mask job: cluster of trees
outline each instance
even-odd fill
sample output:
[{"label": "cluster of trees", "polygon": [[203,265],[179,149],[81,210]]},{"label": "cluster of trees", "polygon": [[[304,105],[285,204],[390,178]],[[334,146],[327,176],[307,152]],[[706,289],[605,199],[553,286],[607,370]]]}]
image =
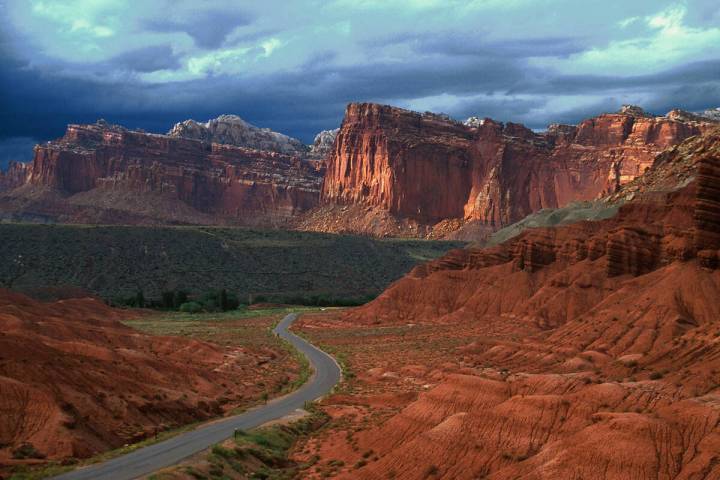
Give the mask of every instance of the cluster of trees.
[{"label": "cluster of trees", "polygon": [[[229,292],[225,289],[208,291],[198,296],[189,297],[187,292],[180,290],[171,290],[162,292],[159,299],[147,299],[141,289],[133,295],[112,299],[112,305],[136,308],[151,308],[163,310],[172,310],[190,313],[227,311],[240,308],[241,303],[237,294],[233,292]],[[247,304],[272,303],[294,305],[328,307],[333,306],[358,306],[373,300],[376,295],[369,295],[347,298],[343,298],[325,295],[316,295],[304,296],[300,295],[267,297],[263,295],[251,296],[247,299]]]},{"label": "cluster of trees", "polygon": [[377,296],[373,295],[366,295],[357,297],[345,298],[323,295],[314,295],[308,296],[294,295],[296,296],[283,297],[278,303],[294,305],[328,307],[332,306],[345,307],[357,306],[362,305],[372,300]]},{"label": "cluster of trees", "polygon": [[160,299],[146,299],[142,290],[138,290],[134,295],[115,298],[111,303],[115,305],[136,308],[153,308],[163,310],[175,310],[192,313],[204,311],[209,312],[227,311],[237,309],[240,305],[237,295],[224,289],[207,291],[195,299],[190,299],[187,292],[180,290],[165,291],[161,293]]},{"label": "cluster of trees", "polygon": [[220,290],[213,290],[205,293],[197,299],[193,301],[187,301],[176,307],[180,311],[188,313],[197,313],[202,311],[213,312],[235,310],[241,305],[236,294],[223,289]]}]

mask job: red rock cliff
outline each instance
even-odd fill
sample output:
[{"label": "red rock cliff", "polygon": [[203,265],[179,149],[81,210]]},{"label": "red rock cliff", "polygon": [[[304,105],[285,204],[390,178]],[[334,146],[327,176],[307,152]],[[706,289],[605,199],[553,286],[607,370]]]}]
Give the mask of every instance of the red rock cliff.
[{"label": "red rock cliff", "polygon": [[34,160],[28,168],[26,183],[33,186],[49,187],[70,196],[84,192],[103,190],[134,192],[156,192],[175,198],[201,212],[234,222],[258,224],[290,217],[317,204],[322,172],[314,166],[298,157],[234,146],[206,143],[196,140],[136,132],[101,122],[94,125],[70,125],[61,139],[36,146]]},{"label": "red rock cliff", "polygon": [[330,157],[322,191],[324,203],[363,204],[384,209],[397,216],[431,224],[450,218],[477,220],[496,228],[515,222],[540,209],[561,207],[572,201],[594,199],[611,192],[640,175],[650,166],[659,152],[709,128],[709,123],[661,117],[638,116],[630,112],[603,115],[584,121],[576,126],[554,125],[540,135],[518,124],[501,124],[488,119],[468,126],[439,115],[423,114],[376,104],[350,104]]}]

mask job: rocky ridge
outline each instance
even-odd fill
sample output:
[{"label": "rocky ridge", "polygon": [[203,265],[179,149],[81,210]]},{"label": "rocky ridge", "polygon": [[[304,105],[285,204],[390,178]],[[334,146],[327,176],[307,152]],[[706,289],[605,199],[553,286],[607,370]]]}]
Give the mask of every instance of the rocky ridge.
[{"label": "rocky ridge", "polygon": [[300,155],[308,152],[308,147],[299,140],[266,128],[259,128],[245,121],[238,116],[225,114],[204,123],[201,123],[191,119],[175,124],[167,135],[173,137],[185,138],[199,140],[209,143],[225,144],[292,155]]},{"label": "rocky ridge", "polygon": [[265,351],[237,346],[225,347],[189,338],[144,334],[121,322],[142,313],[111,308],[96,298],[72,298],[45,303],[0,288],[0,411],[0,475],[5,476],[7,466],[55,460],[73,461],[150,437],[160,431],[215,417],[260,398],[264,389],[253,383],[280,380],[279,369],[287,370],[286,364],[275,366],[271,359],[280,359],[281,351]]},{"label": "rocky ridge", "polygon": [[333,149],[334,143],[338,133],[339,133],[339,127],[338,129],[328,130],[324,130],[320,132],[315,136],[313,144],[310,148],[310,154],[315,157],[324,160]]}]

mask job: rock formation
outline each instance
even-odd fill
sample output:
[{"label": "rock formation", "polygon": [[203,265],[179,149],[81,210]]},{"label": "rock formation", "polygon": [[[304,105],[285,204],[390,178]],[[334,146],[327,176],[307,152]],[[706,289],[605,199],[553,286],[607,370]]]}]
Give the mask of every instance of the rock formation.
[{"label": "rock formation", "polygon": [[[626,200],[615,217],[595,222],[581,222],[556,228],[536,228],[527,230],[504,243],[487,249],[475,248],[454,251],[436,261],[416,267],[407,280],[399,281],[375,301],[353,313],[353,320],[357,322],[392,318],[398,321],[414,321],[429,313],[434,317],[474,311],[468,305],[474,305],[520,314],[515,308],[535,308],[526,304],[526,295],[543,289],[543,280],[533,283],[533,292],[513,291],[510,272],[541,273],[540,278],[552,270],[552,274],[590,262],[593,270],[601,269],[604,277],[633,276],[643,275],[675,262],[685,262],[693,259],[711,267],[720,245],[720,128],[701,137],[691,139],[674,150],[645,175],[652,182],[638,180],[626,188],[636,195],[610,196],[608,201],[622,197]],[[431,279],[458,272],[464,279],[462,289],[439,288]],[[552,316],[574,308],[570,304],[547,313],[533,313],[537,321],[554,325],[562,324],[565,319]],[[674,177],[687,169],[687,163],[691,163],[693,171],[688,180],[675,185],[677,190],[664,189],[673,179],[659,180],[656,170],[666,177]],[[486,273],[497,270],[508,274],[507,280],[500,281],[492,274],[485,280],[481,280]],[[640,194],[636,188],[639,184],[644,188]],[[489,299],[494,294],[506,297]],[[507,282],[507,291],[501,286]],[[444,300],[433,297],[440,294]],[[572,301],[567,297],[561,301]]]},{"label": "rock formation", "polygon": [[[141,133],[100,122],[93,125],[70,125],[61,139],[36,146],[34,161],[27,168],[24,186],[6,193],[0,208],[12,211],[22,199],[39,195],[36,191],[44,189],[57,193],[51,198],[46,196],[23,209],[49,213],[72,221],[78,209],[97,207],[124,210],[130,215],[144,216],[156,221],[176,223],[230,223],[271,226],[284,223],[296,213],[316,206],[323,171],[298,156],[170,136]],[[144,195],[149,210],[139,211],[136,200]],[[114,200],[110,206],[105,203],[107,198]],[[138,220],[133,217],[129,220],[135,224]],[[80,215],[81,221],[88,217]]]},{"label": "rock formation", "polygon": [[11,161],[8,166],[8,170],[4,172],[0,170],[0,192],[18,187],[26,183],[28,173],[30,168],[30,164],[21,162],[17,162]]},{"label": "rock formation", "polygon": [[715,121],[720,121],[720,107],[716,107],[718,108],[709,109],[704,111],[700,113],[698,113],[698,115],[704,118]]},{"label": "rock formation", "polygon": [[616,191],[648,169],[659,153],[711,128],[711,120],[676,110],[664,117],[652,117],[636,106],[624,106],[620,113],[599,115],[575,126],[554,124],[539,134],[519,124],[472,118],[462,124],[443,114],[419,113],[377,104],[349,104],[340,130],[320,132],[310,150],[292,138],[250,125],[238,117],[225,115],[203,124],[190,120],[176,125],[167,136],[132,131],[100,121],[94,125],[70,125],[64,138],[36,146],[32,166],[16,166],[0,178],[0,216],[46,221],[85,222],[238,224],[389,236],[479,239],[542,209],[562,207],[577,200],[593,200]]},{"label": "rock formation", "polygon": [[332,130],[323,130],[315,136],[313,144],[310,149],[311,156],[324,160],[327,155],[333,150],[333,146],[340,128]]},{"label": "rock formation", "polygon": [[658,153],[690,137],[708,130],[713,124],[692,119],[649,116],[637,107],[626,106],[620,113],[603,115],[583,121],[578,126],[552,125],[547,132],[538,134],[518,124],[503,124],[490,120],[470,119],[463,124],[437,115],[421,114],[392,107],[373,104],[349,104],[321,190],[323,203],[360,204],[383,210],[395,216],[431,225],[450,219],[478,222],[492,230],[511,224],[540,209],[561,207],[573,201],[595,199],[612,192],[642,174],[653,162]]},{"label": "rock formation", "polygon": [[[443,365],[405,365],[399,356],[377,359],[357,374],[364,377],[389,375],[382,369],[393,369],[397,385],[423,385],[402,409],[393,410],[381,394],[371,398],[364,383],[355,389],[361,393],[334,399],[348,410],[371,404],[383,420],[316,439],[315,450],[350,466],[335,478],[382,480],[392,471],[397,479],[429,478],[446,479],[582,478],[593,479],[720,478],[717,453],[720,449],[720,323],[720,273],[718,259],[720,239],[720,134],[719,130],[687,141],[663,157],[634,187],[640,187],[612,219],[530,230],[496,247],[456,250],[442,258],[419,267],[371,303],[343,315],[342,324],[352,326],[354,335],[364,335],[358,324],[374,332],[394,329],[378,327],[392,324],[400,343],[408,336],[424,340],[440,324],[463,332],[463,336],[444,340],[459,345]],[[673,185],[675,173],[686,172],[692,164],[690,180],[675,190],[654,190],[654,186]],[[368,356],[364,348],[355,358]]]},{"label": "rock formation", "polygon": [[191,119],[178,123],[168,132],[168,136],[200,140],[210,143],[226,144],[260,150],[276,152],[291,155],[299,155],[307,152],[309,148],[299,140],[266,128],[259,128],[245,121],[237,115],[222,115],[205,123],[201,123]]}]

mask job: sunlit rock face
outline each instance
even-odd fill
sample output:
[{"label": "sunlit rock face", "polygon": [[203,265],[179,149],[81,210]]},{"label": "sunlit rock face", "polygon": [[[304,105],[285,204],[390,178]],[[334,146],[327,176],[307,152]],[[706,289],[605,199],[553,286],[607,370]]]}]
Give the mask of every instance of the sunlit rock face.
[{"label": "sunlit rock face", "polygon": [[[470,223],[482,235],[514,223],[541,209],[561,207],[578,200],[592,200],[616,191],[646,171],[660,152],[717,125],[701,116],[676,110],[661,117],[650,116],[637,107],[625,107],[618,113],[600,115],[575,125],[552,124],[541,134],[518,124],[475,118],[462,123],[440,114],[420,113],[377,104],[349,104],[340,129],[320,132],[310,148],[287,136],[251,126],[236,116],[223,116],[203,124],[190,120],[177,124],[167,136],[126,129],[103,121],[90,125],[70,125],[62,138],[36,146],[32,164],[14,164],[0,178],[0,213],[11,214],[28,211],[68,222],[86,222],[240,224],[388,236],[444,237]],[[37,189],[52,189],[52,196]]]},{"label": "sunlit rock face", "polygon": [[575,126],[553,125],[545,132],[537,133],[521,125],[474,118],[462,123],[437,115],[422,114],[393,107],[374,104],[349,104],[329,160],[322,190],[323,203],[361,204],[382,209],[396,216],[430,224],[453,218],[479,221],[495,228],[511,224],[540,209],[561,207],[572,201],[594,199],[612,192],[640,175],[651,166],[656,154],[712,127],[711,123],[694,119],[650,116],[637,107],[627,106],[617,113],[605,114],[586,120]]}]

